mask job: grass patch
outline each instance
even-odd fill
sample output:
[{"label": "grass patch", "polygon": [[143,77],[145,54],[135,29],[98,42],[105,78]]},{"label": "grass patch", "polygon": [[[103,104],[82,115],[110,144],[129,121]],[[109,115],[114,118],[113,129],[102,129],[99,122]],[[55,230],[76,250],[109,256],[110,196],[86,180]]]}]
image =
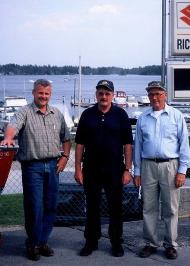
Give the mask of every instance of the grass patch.
[{"label": "grass patch", "polygon": [[21,194],[14,194],[12,195],[1,195],[0,198],[0,226],[20,225],[22,225],[24,224],[24,220],[23,201],[23,195]]}]

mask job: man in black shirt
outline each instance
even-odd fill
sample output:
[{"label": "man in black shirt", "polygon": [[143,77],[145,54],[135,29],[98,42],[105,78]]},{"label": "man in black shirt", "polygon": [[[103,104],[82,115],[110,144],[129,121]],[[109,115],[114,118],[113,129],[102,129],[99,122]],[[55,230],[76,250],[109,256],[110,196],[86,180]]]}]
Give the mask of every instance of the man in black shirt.
[{"label": "man in black shirt", "polygon": [[108,203],[110,220],[109,227],[109,235],[112,246],[112,255],[118,257],[123,256],[124,252],[122,245],[122,233],[123,229],[122,222],[122,188],[123,184],[128,184],[131,180],[132,150],[132,132],[130,122],[127,114],[123,109],[112,104],[114,93],[114,87],[112,82],[107,80],[100,80],[96,87],[96,91],[97,105],[87,109],[82,113],[76,133],[75,178],[78,183],[84,186],[87,206],[87,217],[84,235],[86,239],[85,245],[80,252],[80,256],[87,256],[98,248],[98,240],[101,235],[100,210],[101,194],[102,187],[104,189]]}]

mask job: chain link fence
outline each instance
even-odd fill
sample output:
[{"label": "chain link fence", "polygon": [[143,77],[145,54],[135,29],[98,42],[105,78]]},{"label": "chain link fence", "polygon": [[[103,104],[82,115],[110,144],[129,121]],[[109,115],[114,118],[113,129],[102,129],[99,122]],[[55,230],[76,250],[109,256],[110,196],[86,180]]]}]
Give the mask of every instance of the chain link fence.
[{"label": "chain link fence", "polygon": [[[86,205],[84,192],[83,187],[77,184],[74,178],[74,150],[72,148],[70,158],[64,172],[61,173],[59,178],[60,182],[59,188],[57,210],[56,220],[56,224],[68,225],[71,224],[83,224],[85,220],[86,212]],[[19,161],[14,160],[11,167],[7,181],[4,188],[1,192],[0,199],[0,226],[7,225],[22,224],[24,223],[23,204],[23,193],[22,186],[21,169]],[[142,201],[139,197],[139,192],[138,188],[135,188],[133,184],[124,187],[123,192],[123,217],[124,221],[131,220],[142,219]],[[102,222],[107,222],[109,217],[108,216],[108,207],[104,191],[102,191],[102,199],[101,208]]]}]

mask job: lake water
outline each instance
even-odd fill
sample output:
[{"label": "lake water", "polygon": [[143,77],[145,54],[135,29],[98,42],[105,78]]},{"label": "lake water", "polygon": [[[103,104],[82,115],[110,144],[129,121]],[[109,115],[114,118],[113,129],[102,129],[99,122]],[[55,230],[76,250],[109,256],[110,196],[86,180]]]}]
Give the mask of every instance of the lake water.
[{"label": "lake water", "polygon": [[[0,76],[0,99],[2,99],[6,96],[25,96],[28,102],[32,101],[32,95],[33,81],[39,78],[44,78],[52,81],[53,88],[53,92],[51,100],[51,104],[61,107],[63,104],[63,96],[68,109],[71,116],[76,115],[78,111],[78,108],[71,108],[70,103],[71,99],[74,95],[74,85],[76,81],[76,96],[78,96],[79,79],[78,75],[18,75],[9,76]],[[160,80],[160,76],[153,76],[131,75],[122,76],[116,75],[82,75],[81,94],[82,98],[94,100],[95,94],[95,88],[99,80],[104,79],[110,80],[114,83],[115,91],[120,89],[125,90],[128,95],[133,95],[137,96],[146,94],[145,88],[150,81],[155,80]],[[141,107],[139,108],[127,108],[127,111],[130,117],[130,113],[143,108]],[[81,109],[80,113],[85,109]]]}]

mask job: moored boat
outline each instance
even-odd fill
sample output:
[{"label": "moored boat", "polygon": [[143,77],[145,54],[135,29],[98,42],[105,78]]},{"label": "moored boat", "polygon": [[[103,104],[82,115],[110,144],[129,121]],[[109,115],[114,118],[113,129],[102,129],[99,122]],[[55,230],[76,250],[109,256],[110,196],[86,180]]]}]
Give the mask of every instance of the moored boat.
[{"label": "moored boat", "polygon": [[71,106],[75,106],[73,107],[79,106],[85,108],[87,108],[95,104],[96,102],[97,101],[90,99],[92,98],[85,99],[87,98],[82,99],[80,102],[73,97],[71,97],[71,101],[70,102]]},{"label": "moored boat", "polygon": [[126,106],[129,107],[138,107],[138,103],[136,97],[132,95],[128,95],[126,99]]},{"label": "moored boat", "polygon": [[126,107],[126,92],[122,90],[116,90],[114,93],[113,103],[119,106]]},{"label": "moored boat", "polygon": [[143,105],[147,106],[150,105],[150,101],[147,95],[141,95],[143,96],[138,96],[138,101],[139,105]]}]

